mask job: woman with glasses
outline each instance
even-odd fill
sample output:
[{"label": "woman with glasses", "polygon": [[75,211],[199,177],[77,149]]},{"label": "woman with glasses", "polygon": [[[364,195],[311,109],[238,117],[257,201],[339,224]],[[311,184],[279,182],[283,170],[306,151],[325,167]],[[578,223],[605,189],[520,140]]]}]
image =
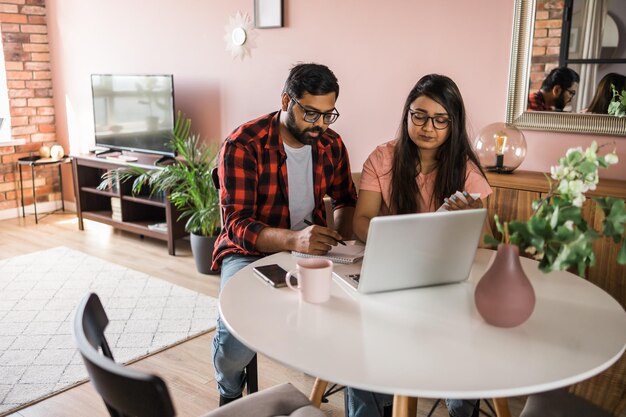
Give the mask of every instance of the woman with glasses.
[{"label": "woman with glasses", "polygon": [[[364,164],[360,184],[360,189],[353,221],[355,235],[362,241],[366,242],[370,222],[373,217],[381,215],[434,212],[443,204],[449,210],[457,210],[483,207],[485,199],[492,191],[471,148],[466,128],[465,108],[459,89],[451,79],[443,75],[431,74],[420,79],[408,95],[403,109],[398,138],[377,147],[370,155]],[[392,403],[393,396],[347,388],[346,405],[349,417],[364,417],[383,416],[385,411]],[[463,417],[478,416],[476,401],[456,400],[446,400],[451,417]],[[480,198],[473,199],[469,193],[480,193]],[[458,191],[463,192],[463,198],[453,195]]]}]

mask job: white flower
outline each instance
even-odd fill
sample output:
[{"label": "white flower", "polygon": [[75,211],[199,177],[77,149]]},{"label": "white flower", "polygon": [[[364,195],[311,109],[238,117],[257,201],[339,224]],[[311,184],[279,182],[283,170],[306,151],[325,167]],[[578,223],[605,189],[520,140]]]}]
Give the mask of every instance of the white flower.
[{"label": "white flower", "polygon": [[574,181],[569,181],[568,188],[569,193],[573,195],[577,195],[583,193],[585,190],[585,184],[580,180],[572,180]]},{"label": "white flower", "polygon": [[534,255],[536,252],[536,248],[532,246],[530,246],[525,249],[525,252],[531,255]]},{"label": "white flower", "polygon": [[606,155],[605,156],[605,161],[608,165],[612,165],[618,163],[619,159],[617,155],[613,152]]},{"label": "white flower", "polygon": [[568,220],[562,225],[566,228],[570,230],[574,230],[574,224],[572,220]]},{"label": "white flower", "polygon": [[578,147],[574,148],[571,148],[567,150],[566,155],[568,158],[572,153],[577,152],[581,154],[583,154],[583,150],[582,147]]},{"label": "white flower", "polygon": [[578,195],[576,195],[572,201],[572,204],[577,207],[582,207],[584,202],[586,199],[583,193]]}]

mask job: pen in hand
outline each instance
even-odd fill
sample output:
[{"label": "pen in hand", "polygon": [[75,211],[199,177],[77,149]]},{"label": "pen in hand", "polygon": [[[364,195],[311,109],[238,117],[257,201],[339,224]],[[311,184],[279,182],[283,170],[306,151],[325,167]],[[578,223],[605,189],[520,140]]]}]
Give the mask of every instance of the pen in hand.
[{"label": "pen in hand", "polygon": [[[332,238],[336,240],[336,242],[342,245],[346,246],[346,244],[343,240],[339,239]],[[310,226],[314,226],[314,224],[308,220],[307,219],[303,219],[304,223]]]}]

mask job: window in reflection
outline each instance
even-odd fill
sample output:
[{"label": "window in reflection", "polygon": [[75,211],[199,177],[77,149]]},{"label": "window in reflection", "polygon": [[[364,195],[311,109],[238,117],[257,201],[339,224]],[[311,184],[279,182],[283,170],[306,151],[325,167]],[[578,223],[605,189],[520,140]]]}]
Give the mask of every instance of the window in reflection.
[{"label": "window in reflection", "polygon": [[599,82],[610,73],[626,75],[626,0],[537,0],[533,40],[533,46],[529,85],[529,92],[534,92],[540,89],[543,81],[553,68],[566,66],[579,73],[580,81],[577,94],[563,111],[578,112],[584,111],[593,100]]}]

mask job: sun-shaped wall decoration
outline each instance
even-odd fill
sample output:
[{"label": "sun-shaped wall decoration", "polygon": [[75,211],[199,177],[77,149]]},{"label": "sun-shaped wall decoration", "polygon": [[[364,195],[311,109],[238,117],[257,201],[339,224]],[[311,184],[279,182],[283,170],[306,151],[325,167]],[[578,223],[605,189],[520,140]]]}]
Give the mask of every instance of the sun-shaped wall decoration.
[{"label": "sun-shaped wall decoration", "polygon": [[252,20],[248,14],[239,11],[234,16],[229,17],[229,24],[225,26],[226,35],[224,35],[224,40],[226,43],[226,51],[230,51],[232,57],[235,58],[239,57],[242,61],[247,56],[251,56],[251,49],[257,46],[256,45],[254,40],[257,35]]}]

